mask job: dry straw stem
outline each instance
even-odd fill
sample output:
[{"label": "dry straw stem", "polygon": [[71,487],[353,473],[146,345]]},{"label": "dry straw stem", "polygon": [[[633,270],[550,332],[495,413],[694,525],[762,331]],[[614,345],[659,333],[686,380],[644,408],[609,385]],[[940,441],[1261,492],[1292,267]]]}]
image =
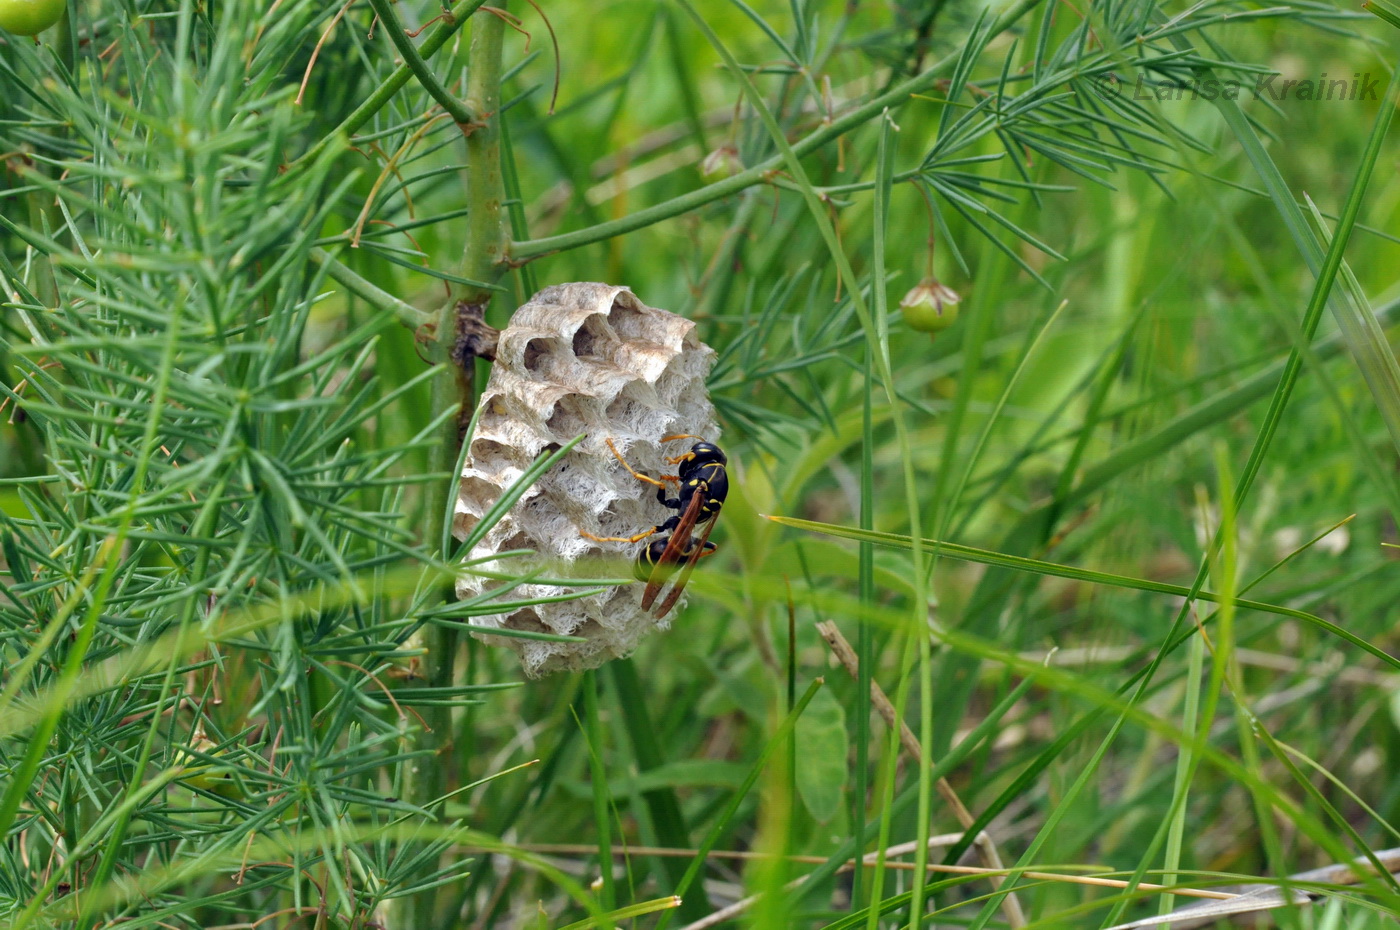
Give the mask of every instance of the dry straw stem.
[{"label": "dry straw stem", "polygon": [[[1030,870],[1019,873],[1022,877],[1043,881],[1120,889],[1132,888],[1145,892],[1170,891],[1175,895],[1222,901],[1234,900],[1244,895],[1214,890],[1172,887],[1085,875],[1077,875]],[[744,898],[679,929],[684,930],[703,930],[733,918],[747,910],[763,896],[759,894]],[[641,846],[618,846],[610,850],[615,857],[659,857],[694,858],[699,850],[667,847]],[[519,844],[516,848],[522,851],[549,856],[594,856],[599,848],[590,844]],[[976,876],[989,874],[994,880],[1003,876],[1006,870],[995,871],[987,868],[930,863],[925,867],[928,872]],[[775,857],[752,851],[709,850],[706,857],[741,861],[770,860]],[[955,845],[963,839],[963,833],[934,835],[928,839],[928,848],[940,848]],[[845,863],[838,871],[849,872],[857,866],[874,867],[881,852],[875,851]],[[907,855],[915,850],[917,843],[907,842],[886,848],[882,853],[887,857]],[[787,862],[820,865],[828,860],[821,856],[790,855],[782,857]],[[911,871],[916,864],[904,862],[886,862],[884,867]],[[473,852],[496,848],[463,844],[456,847],[460,852]],[[810,877],[802,876],[783,886],[786,892],[803,885]]]},{"label": "dry straw stem", "polygon": [[[897,718],[894,707],[878,683],[871,679],[871,702],[889,727],[898,727],[901,745],[917,764],[924,758],[920,743],[908,726]],[[824,621],[817,624],[817,629],[828,644],[834,654],[854,679],[860,680],[860,664],[858,656],[833,622]],[[946,779],[941,777],[936,782],[937,790],[951,808],[960,824],[966,829],[971,827],[976,821]],[[978,834],[974,843],[986,867],[991,870],[1005,870],[994,842],[984,830]],[[1008,923],[1014,928],[1025,926],[1026,918],[1013,891],[1003,899],[1002,906]],[[994,888],[1000,888],[1004,878],[997,876],[991,879]]]},{"label": "dry straw stem", "polygon": [[[1078,875],[1040,871],[1024,871],[1021,875],[1033,879],[1112,888],[1133,888],[1153,892],[1170,890],[1176,895],[1218,900],[1229,900],[1241,896],[1237,893],[1205,889],[1183,889],[1147,883],[1132,885],[1129,881],[1089,875]],[[612,849],[612,855],[619,857],[651,856],[681,858],[694,858],[698,851],[694,849],[644,846],[619,846]],[[543,855],[595,855],[598,850],[595,844],[519,844],[518,849]],[[748,850],[713,850],[708,853],[709,858],[745,861],[774,859],[772,855]],[[982,867],[928,863],[926,871],[950,874],[977,875],[993,874],[992,870]],[[948,833],[929,837],[929,848],[941,848],[955,845],[963,840],[963,833]],[[824,865],[828,860],[821,856],[795,854],[782,857],[785,861],[802,864]],[[874,867],[879,852],[870,852],[859,861],[849,860],[837,871],[850,872],[858,865]],[[887,857],[907,855],[917,847],[916,841],[889,846],[884,852]],[[905,862],[886,862],[886,868],[908,871],[914,869],[914,864]],[[476,851],[477,847],[466,846],[463,850]]]},{"label": "dry straw stem", "polygon": [[[1360,856],[1348,863],[1341,863],[1293,874],[1284,883],[1244,885],[1228,902],[1208,902],[1191,905],[1166,914],[1114,926],[1108,930],[1134,930],[1151,927],[1169,927],[1173,930],[1190,930],[1213,925],[1225,918],[1292,905],[1311,904],[1320,896],[1313,891],[1288,887],[1294,883],[1316,886],[1328,885],[1342,887],[1358,884],[1362,878],[1373,871],[1372,859],[1393,874],[1400,869],[1400,848],[1392,848]],[[1174,890],[1175,895],[1186,893]]]}]

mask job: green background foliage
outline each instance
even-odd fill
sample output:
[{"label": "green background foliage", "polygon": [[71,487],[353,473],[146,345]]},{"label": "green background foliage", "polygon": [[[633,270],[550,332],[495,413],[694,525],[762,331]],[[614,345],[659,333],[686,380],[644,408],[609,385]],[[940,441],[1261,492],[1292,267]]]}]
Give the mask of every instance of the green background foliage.
[{"label": "green background foliage", "polygon": [[[1400,199],[1388,82],[1399,36],[1388,22],[1331,2],[1097,0],[983,5],[967,0],[458,4],[446,20],[435,2],[72,1],[66,19],[38,38],[0,37],[0,916],[11,925],[412,927],[681,926],[754,894],[732,926],[984,926],[1017,920],[1003,884],[921,868],[961,857],[973,837],[928,846],[929,837],[962,831],[939,777],[1017,869],[1016,904],[1036,926],[1107,926],[1181,904],[1138,883],[1200,887],[1284,875],[1397,844],[1396,622],[1400,370],[1385,335],[1399,309]],[[626,284],[645,302],[691,317],[719,355],[711,381],[733,488],[688,608],[632,657],[595,672],[523,683],[515,659],[464,634],[502,601],[456,603],[446,595],[464,545],[445,534],[457,417],[439,325],[460,301],[481,302],[497,327],[541,286],[580,279]],[[1376,926],[1400,912],[1400,887],[1376,878],[1278,919],[1290,926]],[[959,322],[934,338],[903,324],[899,297],[929,275],[961,294]],[[887,692],[921,746],[904,757],[868,697],[871,679]],[[858,853],[910,843],[916,868],[835,869]],[[815,623],[833,620],[862,657],[859,681],[832,660]],[[1374,85],[1355,99],[1309,99],[1292,79]],[[418,29],[427,78],[410,76],[390,32]],[[1087,866],[1135,886],[1119,890],[1049,880]],[[1207,80],[1239,82],[1235,100],[1192,93]]]}]

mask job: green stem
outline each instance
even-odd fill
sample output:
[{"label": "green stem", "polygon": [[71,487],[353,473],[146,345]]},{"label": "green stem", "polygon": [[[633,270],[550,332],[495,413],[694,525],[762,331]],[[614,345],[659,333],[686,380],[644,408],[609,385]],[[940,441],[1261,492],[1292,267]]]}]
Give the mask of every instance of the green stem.
[{"label": "green stem", "polygon": [[[335,129],[298,159],[298,163],[314,161],[326,146],[339,137],[349,138],[356,132],[396,94],[407,83],[413,72],[408,64],[403,64]],[[460,0],[444,17],[442,22],[424,41],[419,51],[420,60],[426,60],[438,51],[461,27],[474,12],[485,4],[485,0]]]},{"label": "green stem", "polygon": [[590,670],[584,673],[584,699],[590,769],[590,785],[593,797],[594,816],[598,832],[599,864],[602,887],[599,905],[606,911],[611,911],[616,905],[616,892],[614,886],[610,810],[607,773],[602,755],[603,749],[604,729],[601,722],[596,671]]},{"label": "green stem", "polygon": [[66,73],[67,78],[71,81],[75,81],[74,74],[75,52],[77,46],[76,25],[71,14],[73,4],[70,0],[65,3],[63,12],[57,25],[56,36],[56,54]]},{"label": "green stem", "polygon": [[[467,137],[468,225],[461,275],[471,280],[495,283],[506,268],[506,256],[509,243],[508,231],[503,223],[504,184],[501,164],[500,131],[500,81],[504,24],[500,17],[492,16],[481,21],[473,32],[466,99],[468,107],[479,113],[479,123]],[[465,285],[453,288],[456,300],[483,301],[491,299],[491,290]]]},{"label": "green stem", "polygon": [[[787,156],[781,152],[756,165],[730,177],[621,218],[572,232],[511,244],[511,254],[516,261],[529,260],[550,253],[568,250],[647,227],[663,220],[689,212],[769,179],[769,175],[783,167]],[[792,154],[800,157],[819,149],[857,126],[906,101],[911,94],[924,90],[956,65],[960,53],[952,53],[920,74],[875,97],[791,145]],[[1018,0],[1015,4],[999,17],[993,28],[998,33],[1006,29],[1041,2],[1041,0]]]},{"label": "green stem", "polygon": [[[474,360],[483,353],[484,313],[496,288],[494,284],[509,266],[505,259],[509,238],[502,222],[504,197],[500,155],[500,85],[504,23],[498,15],[480,18],[472,30],[466,105],[480,116],[466,138],[468,223],[462,265],[462,276],[485,284],[453,284],[450,298],[438,312],[434,351],[446,370],[433,379],[430,417],[436,419],[455,406],[458,417],[446,417],[429,466],[431,472],[453,475],[448,481],[430,485],[423,511],[420,538],[429,545],[440,537],[450,494],[456,494],[458,459],[462,434],[475,406]],[[424,707],[424,725],[416,736],[414,749],[432,751],[436,758],[416,764],[410,771],[405,791],[409,802],[425,808],[442,794],[446,768],[454,757],[450,707]],[[426,649],[424,674],[430,687],[448,688],[454,683],[458,641],[457,630],[443,625],[426,626],[421,635]],[[436,889],[424,889],[406,907],[399,925],[409,930],[428,930],[435,925]],[[425,609],[448,597],[446,587],[424,604]]]},{"label": "green stem", "polygon": [[[34,293],[46,307],[55,308],[59,307],[60,297],[52,263],[50,258],[51,250],[36,249],[34,264]],[[25,195],[31,227],[52,236],[54,232],[56,210],[54,210],[52,196],[40,190],[32,190]]]},{"label": "green stem", "polygon": [[467,127],[475,123],[476,119],[470,108],[457,98],[441,83],[420,54],[400,22],[389,0],[369,0],[370,4],[407,67],[427,91],[460,126]]},{"label": "green stem", "polygon": [[323,249],[313,248],[310,254],[312,260],[326,267],[328,275],[353,295],[365,301],[377,309],[392,312],[405,326],[415,330],[436,320],[433,314],[415,307],[386,292],[353,271]]}]

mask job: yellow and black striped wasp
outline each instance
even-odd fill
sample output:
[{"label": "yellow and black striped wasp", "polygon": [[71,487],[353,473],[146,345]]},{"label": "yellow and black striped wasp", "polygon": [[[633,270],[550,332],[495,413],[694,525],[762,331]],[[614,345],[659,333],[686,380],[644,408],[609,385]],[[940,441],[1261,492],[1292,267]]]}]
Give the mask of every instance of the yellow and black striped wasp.
[{"label": "yellow and black striped wasp", "polygon": [[[709,537],[728,492],[727,457],[716,445],[688,433],[663,437],[662,442],[684,439],[697,439],[688,452],[665,460],[678,466],[676,475],[653,478],[638,472],[629,465],[610,440],[606,442],[614,455],[634,478],[657,486],[657,501],[677,512],[662,523],[630,537],[602,537],[580,530],[584,537],[597,541],[638,542],[660,534],[667,534],[651,540],[640,550],[634,565],[634,575],[647,584],[641,603],[643,608],[650,610],[665,582],[679,570],[681,574],[665,598],[652,614],[660,620],[675,606],[700,558],[716,550]],[[677,497],[667,498],[668,482],[678,484]],[[696,526],[704,526],[699,540],[693,539]]]}]

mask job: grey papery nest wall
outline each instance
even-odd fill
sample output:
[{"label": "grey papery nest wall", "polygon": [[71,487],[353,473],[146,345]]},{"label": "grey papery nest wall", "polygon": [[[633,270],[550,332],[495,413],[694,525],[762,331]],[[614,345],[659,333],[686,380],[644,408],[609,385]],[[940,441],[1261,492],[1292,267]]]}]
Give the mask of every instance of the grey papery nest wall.
[{"label": "grey papery nest wall", "polygon": [[[472,568],[518,576],[537,568],[554,577],[571,571],[581,577],[617,576],[634,559],[641,544],[595,542],[580,536],[580,529],[601,536],[629,536],[664,521],[669,513],[656,498],[656,488],[631,476],[607,447],[609,438],[636,470],[655,477],[675,470],[664,458],[686,450],[687,441],[662,446],[661,437],[681,433],[716,438],[717,429],[705,382],[716,353],[697,339],[691,320],[645,305],[625,287],[577,282],[545,288],[519,309],[502,332],[461,478],[454,522],[455,536],[463,539],[542,452],[563,446],[581,433],[586,437],[532,486],[466,557]],[[516,650],[527,673],[533,677],[561,670],[591,668],[632,652],[645,636],[663,626],[640,607],[641,584],[610,587],[584,598],[530,606],[473,618],[473,625],[580,636],[582,643],[557,643],[484,635],[481,639]],[[573,588],[523,583],[501,596],[512,601],[563,595]],[[504,582],[468,571],[457,580],[457,595],[469,599]],[[533,549],[532,556],[492,559],[500,552]],[[587,558],[599,555],[614,560],[610,567]]]}]

